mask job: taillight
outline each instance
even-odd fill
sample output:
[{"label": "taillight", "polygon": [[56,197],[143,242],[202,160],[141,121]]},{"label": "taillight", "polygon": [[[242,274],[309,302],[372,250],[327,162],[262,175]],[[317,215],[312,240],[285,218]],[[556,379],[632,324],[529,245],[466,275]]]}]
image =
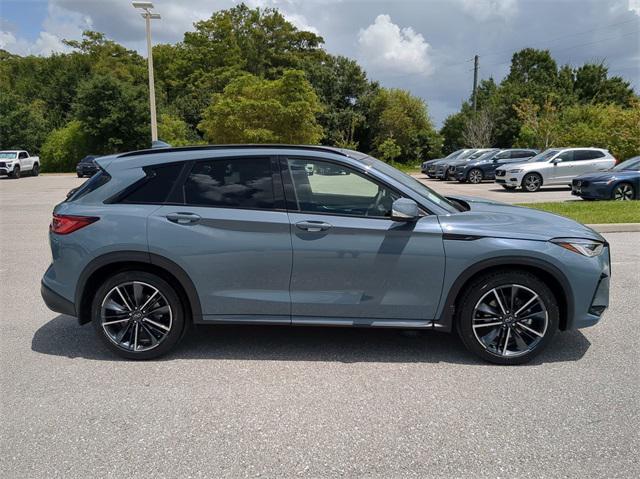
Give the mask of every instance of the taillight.
[{"label": "taillight", "polygon": [[62,215],[54,214],[50,227],[50,232],[61,235],[65,235],[73,232],[99,220],[99,217],[76,216],[70,215]]}]

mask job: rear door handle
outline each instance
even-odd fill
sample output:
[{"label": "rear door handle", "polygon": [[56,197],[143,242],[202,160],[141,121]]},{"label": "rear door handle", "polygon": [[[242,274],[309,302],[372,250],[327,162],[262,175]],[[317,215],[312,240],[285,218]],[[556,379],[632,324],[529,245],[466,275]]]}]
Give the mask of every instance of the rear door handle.
[{"label": "rear door handle", "polygon": [[318,221],[302,221],[296,223],[296,228],[310,232],[318,232],[325,231],[331,228],[333,226],[329,223]]},{"label": "rear door handle", "polygon": [[168,213],[166,216],[167,219],[175,223],[184,225],[196,223],[202,218],[198,215],[193,213],[183,212],[174,212],[172,213]]}]

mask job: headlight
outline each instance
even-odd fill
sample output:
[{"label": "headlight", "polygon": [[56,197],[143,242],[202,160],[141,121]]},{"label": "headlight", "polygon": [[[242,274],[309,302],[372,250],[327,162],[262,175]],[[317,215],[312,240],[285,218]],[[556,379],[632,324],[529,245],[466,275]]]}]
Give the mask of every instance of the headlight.
[{"label": "headlight", "polygon": [[600,255],[604,249],[604,245],[601,241],[577,238],[557,238],[550,241],[568,250],[588,257],[592,257]]},{"label": "headlight", "polygon": [[510,173],[520,173],[524,171],[523,169],[513,169],[508,171]]}]

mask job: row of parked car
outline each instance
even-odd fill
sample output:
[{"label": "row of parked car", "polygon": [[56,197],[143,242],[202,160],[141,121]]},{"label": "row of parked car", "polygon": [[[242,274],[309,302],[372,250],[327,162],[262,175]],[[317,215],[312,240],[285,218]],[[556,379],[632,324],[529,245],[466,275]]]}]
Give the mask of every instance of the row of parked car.
[{"label": "row of parked car", "polygon": [[421,169],[428,177],[443,180],[456,180],[462,183],[477,184],[485,180],[493,180],[507,190],[515,190],[519,188],[528,192],[538,191],[542,186],[555,185],[569,185],[572,189],[572,193],[585,199],[606,199],[625,200],[640,199],[640,156],[618,163],[608,150],[597,148],[553,148],[540,152],[534,149],[515,149],[482,148],[457,150],[444,158],[424,162]]}]

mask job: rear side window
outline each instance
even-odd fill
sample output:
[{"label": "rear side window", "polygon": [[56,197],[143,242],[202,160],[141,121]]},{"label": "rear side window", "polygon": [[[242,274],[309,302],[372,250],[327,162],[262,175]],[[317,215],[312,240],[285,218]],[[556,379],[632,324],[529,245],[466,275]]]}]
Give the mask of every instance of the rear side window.
[{"label": "rear side window", "polygon": [[600,158],[605,156],[603,152],[595,150],[578,150],[575,152],[574,161],[582,161]]},{"label": "rear side window", "polygon": [[150,204],[164,203],[174,186],[176,181],[182,170],[184,163],[178,163],[176,164],[164,165],[145,169],[147,175],[140,184],[137,184],[133,191],[127,194],[122,201],[124,203],[143,203]]},{"label": "rear side window", "polygon": [[195,163],[184,185],[184,195],[185,203],[191,205],[224,207],[230,208],[265,209],[274,209],[275,205],[273,178],[270,158],[229,158],[212,160]]},{"label": "rear side window", "polygon": [[67,202],[71,202],[79,199],[96,190],[110,181],[111,177],[105,170],[99,169],[97,173],[95,174],[74,191],[72,190],[66,200]]}]

